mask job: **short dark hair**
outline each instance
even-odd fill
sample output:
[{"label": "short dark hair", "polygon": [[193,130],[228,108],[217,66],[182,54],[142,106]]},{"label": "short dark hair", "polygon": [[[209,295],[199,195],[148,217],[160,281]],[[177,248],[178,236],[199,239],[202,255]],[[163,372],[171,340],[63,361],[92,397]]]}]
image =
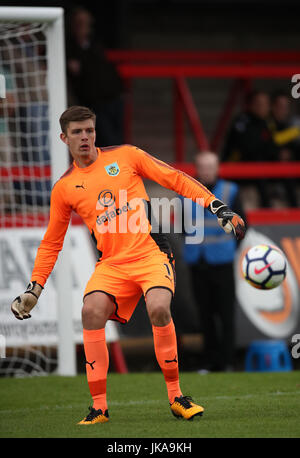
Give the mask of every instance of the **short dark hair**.
[{"label": "short dark hair", "polygon": [[94,112],[88,108],[83,106],[72,106],[63,112],[59,120],[62,132],[65,134],[67,133],[67,129],[70,122],[75,121],[83,121],[88,119],[92,119],[95,125],[96,120],[96,116]]}]

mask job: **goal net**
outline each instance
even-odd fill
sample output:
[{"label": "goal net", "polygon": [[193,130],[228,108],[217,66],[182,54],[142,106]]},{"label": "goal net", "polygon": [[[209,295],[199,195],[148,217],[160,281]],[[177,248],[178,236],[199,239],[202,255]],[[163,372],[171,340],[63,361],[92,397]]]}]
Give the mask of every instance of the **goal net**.
[{"label": "goal net", "polygon": [[46,24],[32,23],[26,24],[0,22],[0,73],[4,76],[6,97],[1,100],[0,121],[0,156],[1,178],[0,207],[0,227],[21,227],[46,225],[51,187],[49,130],[49,104],[47,84],[47,44],[45,32]]},{"label": "goal net", "polygon": [[[14,297],[25,289],[30,277],[36,251],[48,223],[50,195],[53,182],[68,166],[67,153],[60,148],[61,157],[58,162],[54,155],[55,143],[51,138],[59,135],[58,127],[54,122],[54,118],[66,108],[64,70],[62,10],[58,8],[13,8],[5,7],[0,9],[0,72],[1,76],[0,123],[0,240],[1,255],[0,282],[0,334],[6,343],[6,357],[0,359],[0,374],[17,375],[47,373],[57,369],[59,360],[56,348],[60,345],[58,320],[61,297],[58,276],[56,297],[51,290],[41,302],[48,307],[51,298],[57,316],[51,313],[37,311],[38,316],[32,323],[20,322],[15,323],[10,314],[10,304]],[[72,364],[69,373],[74,373],[75,369],[73,344],[68,343]],[[57,95],[58,99],[54,99],[53,89],[55,82],[58,87]],[[54,46],[57,54],[56,69],[53,62]],[[69,259],[63,255],[65,267]],[[57,48],[56,39],[62,40]]]}]

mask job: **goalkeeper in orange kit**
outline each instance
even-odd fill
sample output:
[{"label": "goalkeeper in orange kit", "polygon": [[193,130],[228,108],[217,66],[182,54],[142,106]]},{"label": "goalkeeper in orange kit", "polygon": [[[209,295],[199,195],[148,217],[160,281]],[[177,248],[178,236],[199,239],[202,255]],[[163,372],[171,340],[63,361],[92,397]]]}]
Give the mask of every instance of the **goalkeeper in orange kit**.
[{"label": "goalkeeper in orange kit", "polygon": [[[172,251],[164,235],[153,233],[147,211],[152,208],[141,178],[149,178],[185,197],[194,200],[201,198],[204,206],[214,214],[226,232],[233,231],[238,239],[244,238],[245,228],[244,221],[200,183],[191,177],[173,168],[136,147],[129,145],[124,145],[101,148],[95,147],[95,115],[88,108],[75,106],[64,111],[60,119],[62,141],[67,145],[74,160],[71,166],[54,185],[51,196],[49,225],[37,253],[31,279],[26,291],[14,300],[11,307],[13,314],[20,320],[30,318],[31,311],[35,305],[54,266],[59,252],[62,248],[64,239],[73,209],[81,216],[98,247],[99,259],[84,292],[82,313],[83,333],[87,379],[93,403],[89,413],[79,424],[84,425],[107,422],[109,418],[106,394],[106,386],[109,357],[105,339],[105,326],[108,318],[124,323],[128,322],[142,294],[145,298],[146,307],[152,327],[156,358],[164,376],[171,410],[175,416],[190,419],[203,413],[204,409],[182,394],[180,387],[176,335],[170,309],[171,300],[175,290],[175,280],[174,261]],[[139,231],[129,224],[133,220],[143,220]],[[140,202],[139,211],[133,203]],[[117,221],[125,223],[117,226]]]}]

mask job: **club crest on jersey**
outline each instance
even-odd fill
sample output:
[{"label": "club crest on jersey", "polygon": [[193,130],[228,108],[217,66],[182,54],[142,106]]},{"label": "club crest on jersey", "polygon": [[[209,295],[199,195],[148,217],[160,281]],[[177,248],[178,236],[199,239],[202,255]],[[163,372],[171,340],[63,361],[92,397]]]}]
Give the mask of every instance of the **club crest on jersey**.
[{"label": "club crest on jersey", "polygon": [[108,175],[113,176],[117,176],[119,174],[120,170],[118,165],[117,162],[115,162],[113,163],[106,166],[105,165],[105,169]]}]

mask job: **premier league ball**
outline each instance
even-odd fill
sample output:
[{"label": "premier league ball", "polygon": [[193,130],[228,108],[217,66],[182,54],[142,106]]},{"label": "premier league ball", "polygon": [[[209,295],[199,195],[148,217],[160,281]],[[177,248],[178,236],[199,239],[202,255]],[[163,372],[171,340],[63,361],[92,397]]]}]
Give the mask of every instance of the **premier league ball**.
[{"label": "premier league ball", "polygon": [[287,262],[285,256],[281,250],[277,247],[269,245],[265,245],[256,245],[248,250],[242,261],[242,270],[244,277],[249,284],[258,289],[272,289],[280,285],[283,281],[286,275]]}]

